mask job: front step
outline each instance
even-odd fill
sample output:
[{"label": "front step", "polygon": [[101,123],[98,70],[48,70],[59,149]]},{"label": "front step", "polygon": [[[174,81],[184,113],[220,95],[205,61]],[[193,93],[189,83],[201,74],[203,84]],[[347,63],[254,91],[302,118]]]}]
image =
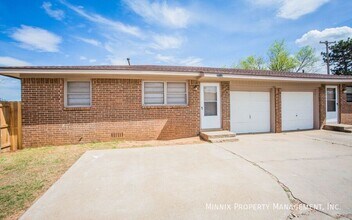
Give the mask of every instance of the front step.
[{"label": "front step", "polygon": [[238,140],[235,133],[225,130],[222,130],[218,131],[208,131],[200,132],[200,136],[203,140],[208,141],[212,143],[231,142],[238,141]]},{"label": "front step", "polygon": [[323,126],[323,129],[328,130],[343,132],[348,133],[352,133],[352,125],[342,124],[327,124]]}]

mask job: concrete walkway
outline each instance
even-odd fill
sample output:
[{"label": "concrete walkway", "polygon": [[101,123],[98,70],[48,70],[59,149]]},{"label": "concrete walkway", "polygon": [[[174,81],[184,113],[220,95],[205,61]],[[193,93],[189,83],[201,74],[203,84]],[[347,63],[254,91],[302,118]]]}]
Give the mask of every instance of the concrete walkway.
[{"label": "concrete walkway", "polygon": [[270,176],[257,167],[230,152],[212,144],[193,145],[94,151],[87,152],[28,210],[20,219],[147,219],[286,219],[290,214],[290,210],[284,209],[272,209],[273,204],[277,204],[289,206],[290,202],[282,187]]}]

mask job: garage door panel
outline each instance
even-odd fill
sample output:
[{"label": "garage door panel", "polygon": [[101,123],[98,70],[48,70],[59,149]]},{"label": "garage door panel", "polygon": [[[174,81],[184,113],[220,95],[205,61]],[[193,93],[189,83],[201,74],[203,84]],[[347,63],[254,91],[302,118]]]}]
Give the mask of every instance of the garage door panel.
[{"label": "garage door panel", "polygon": [[251,127],[250,123],[231,123],[231,127],[232,127],[236,126],[236,130],[233,132],[240,133],[247,133],[245,132],[251,129]]},{"label": "garage door panel", "polygon": [[245,133],[266,132],[270,132],[270,92],[247,92],[233,91],[230,93],[231,119],[231,131],[238,133]]},{"label": "garage door panel", "polygon": [[250,94],[251,100],[252,101],[257,102],[261,102],[265,103],[270,102],[270,97],[269,92],[253,92]]},{"label": "garage door panel", "polygon": [[256,111],[261,112],[259,111],[263,111],[267,112],[268,104],[269,103],[271,102],[269,101],[265,102],[254,102],[251,104],[251,108],[257,108]]},{"label": "garage door panel", "polygon": [[253,132],[269,132],[270,130],[270,125],[268,126],[266,121],[261,122],[263,123],[253,123],[251,124],[251,128]]},{"label": "garage door panel", "polygon": [[250,122],[249,116],[248,112],[245,112],[244,109],[238,109],[238,110],[233,112],[233,116],[232,121],[240,123],[246,123]]},{"label": "garage door panel", "polygon": [[294,121],[298,119],[295,112],[296,112],[294,108],[293,110],[291,109],[287,111],[287,113],[283,111],[283,115],[285,115],[285,120],[290,122]]},{"label": "garage door panel", "polygon": [[270,112],[266,111],[257,111],[257,112],[251,115],[251,119],[253,119],[249,121],[253,122],[254,121],[256,123],[266,123],[267,121],[267,116],[270,115]]},{"label": "garage door panel", "polygon": [[282,131],[296,130],[313,129],[313,92],[282,92],[281,96],[282,100]]}]

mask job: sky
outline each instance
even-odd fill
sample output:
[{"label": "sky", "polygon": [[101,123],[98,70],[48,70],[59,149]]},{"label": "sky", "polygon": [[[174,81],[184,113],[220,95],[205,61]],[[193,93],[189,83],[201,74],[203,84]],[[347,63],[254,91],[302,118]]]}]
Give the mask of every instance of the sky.
[{"label": "sky", "polygon": [[[169,1],[163,0],[107,0],[101,1],[89,0],[0,0],[0,66],[53,65],[127,65],[126,57],[131,58],[131,64],[144,64],[221,67],[231,67],[241,59],[249,55],[266,56],[268,47],[276,40],[284,40],[292,55],[301,47],[308,45],[314,47],[318,56],[326,48],[319,41],[334,41],[352,37],[352,0],[346,0],[188,0]],[[0,77],[0,98],[8,100],[20,100],[20,84],[19,80]],[[324,65],[321,60],[317,65],[316,72],[325,73]]]}]

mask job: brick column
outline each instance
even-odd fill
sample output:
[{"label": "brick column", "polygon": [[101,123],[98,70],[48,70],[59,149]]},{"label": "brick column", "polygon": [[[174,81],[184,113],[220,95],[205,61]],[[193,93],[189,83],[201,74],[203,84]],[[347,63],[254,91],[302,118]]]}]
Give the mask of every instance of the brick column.
[{"label": "brick column", "polygon": [[340,123],[352,125],[352,104],[351,102],[347,102],[347,95],[348,94],[344,93],[344,88],[345,90],[346,86],[352,86],[352,84],[340,84],[339,89],[339,107]]},{"label": "brick column", "polygon": [[281,88],[274,88],[275,106],[275,133],[281,133],[282,131],[282,119],[281,102]]},{"label": "brick column", "polygon": [[322,85],[319,89],[319,128],[321,129],[326,122],[326,98],[325,85]]},{"label": "brick column", "polygon": [[221,103],[222,121],[222,129],[225,130],[230,130],[230,82],[226,81],[227,82],[221,82]]}]

